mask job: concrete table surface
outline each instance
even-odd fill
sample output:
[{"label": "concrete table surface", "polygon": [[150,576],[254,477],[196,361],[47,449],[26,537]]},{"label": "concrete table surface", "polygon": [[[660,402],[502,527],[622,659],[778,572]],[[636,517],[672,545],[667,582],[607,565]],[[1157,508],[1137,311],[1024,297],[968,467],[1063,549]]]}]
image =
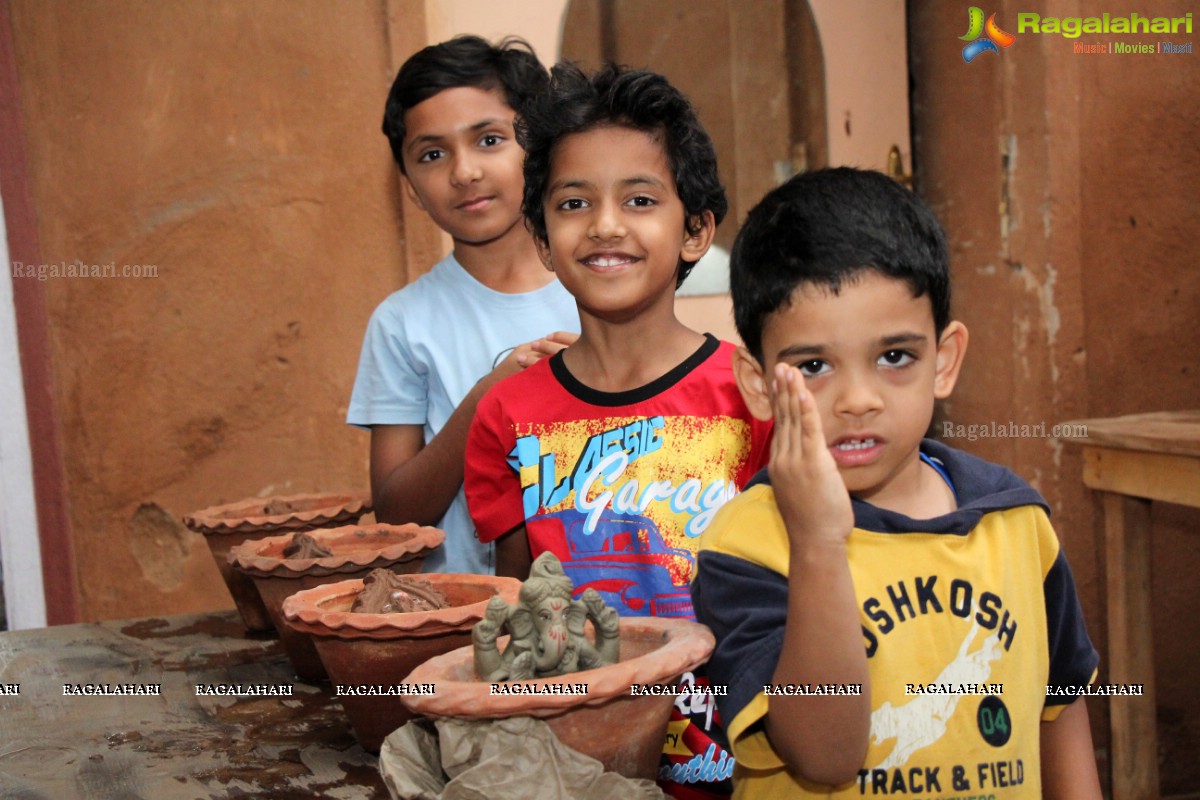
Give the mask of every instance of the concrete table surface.
[{"label": "concrete table surface", "polygon": [[[388,797],[374,758],[358,745],[330,686],[316,687],[297,680],[276,639],[247,636],[235,611],[83,624],[0,633],[0,797],[28,800],[64,800],[106,798],[158,800],[259,797],[351,800]],[[217,691],[243,691],[243,696],[203,695],[196,685],[220,687]],[[89,689],[137,694],[94,696]],[[289,690],[292,696],[253,694]]]}]

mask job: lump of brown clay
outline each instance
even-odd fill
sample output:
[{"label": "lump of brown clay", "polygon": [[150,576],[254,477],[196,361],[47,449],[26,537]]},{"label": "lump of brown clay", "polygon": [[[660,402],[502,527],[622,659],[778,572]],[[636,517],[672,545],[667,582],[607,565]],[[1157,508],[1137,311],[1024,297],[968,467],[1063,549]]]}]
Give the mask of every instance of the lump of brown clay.
[{"label": "lump of brown clay", "polygon": [[449,607],[449,603],[443,594],[429,581],[409,575],[398,575],[385,568],[376,568],[363,580],[364,588],[352,605],[351,611],[359,613],[404,613],[436,610]]},{"label": "lump of brown clay", "polygon": [[284,548],[282,552],[284,558],[322,558],[332,556],[332,551],[320,544],[310,535],[301,532],[293,535],[291,541]]},{"label": "lump of brown clay", "polygon": [[295,508],[292,503],[283,500],[278,498],[274,498],[267,504],[263,508],[263,514],[270,516],[291,513]]}]

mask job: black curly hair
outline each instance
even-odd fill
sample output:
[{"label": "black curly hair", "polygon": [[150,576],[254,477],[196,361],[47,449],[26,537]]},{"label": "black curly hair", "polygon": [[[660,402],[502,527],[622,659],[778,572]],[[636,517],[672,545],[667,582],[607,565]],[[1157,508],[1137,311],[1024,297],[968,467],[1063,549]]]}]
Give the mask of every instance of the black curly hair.
[{"label": "black curly hair", "polygon": [[[544,242],[548,239],[544,203],[556,144],[567,136],[606,126],[621,126],[649,133],[660,140],[668,160],[677,192],[685,208],[685,224],[690,235],[699,232],[699,217],[710,210],[719,225],[729,209],[725,191],[719,180],[715,149],[689,100],[660,74],[609,64],[590,76],[572,63],[564,62],[552,67],[549,90],[532,98],[519,112],[516,128],[517,137],[526,152],[524,167],[525,188],[523,210],[534,236]],[[677,287],[685,280],[695,263],[681,261],[677,277]]]},{"label": "black curly hair", "polygon": [[531,97],[545,90],[549,79],[547,70],[538,60],[529,44],[518,37],[507,37],[495,46],[479,36],[463,35],[422,49],[409,58],[399,70],[388,95],[381,131],[388,137],[394,159],[401,170],[405,171],[402,152],[406,131],[405,114],[409,109],[447,89],[462,87],[502,90],[507,104],[517,112]]}]

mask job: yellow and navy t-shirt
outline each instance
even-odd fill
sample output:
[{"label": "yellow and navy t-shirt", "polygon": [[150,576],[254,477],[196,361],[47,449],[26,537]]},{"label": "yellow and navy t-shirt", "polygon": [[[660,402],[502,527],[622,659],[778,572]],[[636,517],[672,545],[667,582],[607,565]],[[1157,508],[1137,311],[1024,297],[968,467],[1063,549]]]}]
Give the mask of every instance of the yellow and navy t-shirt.
[{"label": "yellow and navy t-shirt", "polygon": [[711,683],[729,688],[718,701],[737,764],[734,779],[735,797],[994,797],[1000,800],[1040,796],[1039,731],[1041,721],[1055,718],[1072,695],[1054,695],[1047,687],[1080,687],[1093,680],[1099,658],[1088,637],[1069,568],[1040,495],[1010,471],[927,439],[921,450],[938,465],[956,493],[958,509],[931,520],[917,520],[854,500],[855,524],[847,548],[868,661],[872,715],[868,753],[855,781],[837,788],[807,783],[789,773],[765,736],[768,691],[853,691],[852,687],[773,687],[772,682],[783,640],[787,609],[788,539],[765,470],[721,510],[703,538],[693,590],[696,613],[716,634],[717,646],[708,666]]}]

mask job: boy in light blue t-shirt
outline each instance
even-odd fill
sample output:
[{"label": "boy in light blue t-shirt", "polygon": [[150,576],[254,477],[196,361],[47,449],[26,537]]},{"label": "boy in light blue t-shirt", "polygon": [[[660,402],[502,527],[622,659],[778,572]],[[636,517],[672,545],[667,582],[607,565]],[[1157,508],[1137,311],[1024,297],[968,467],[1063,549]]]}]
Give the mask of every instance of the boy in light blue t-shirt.
[{"label": "boy in light blue t-shirt", "polygon": [[462,494],[463,462],[467,432],[478,400],[492,384],[573,341],[579,325],[574,300],[543,267],[521,217],[523,152],[512,130],[517,107],[546,86],[547,72],[522,40],[506,40],[495,46],[475,36],[464,36],[420,50],[402,66],[389,93],[383,125],[408,196],[453,238],[453,251],[420,278],[383,300],[368,325],[346,421],[371,429],[371,486],[377,518],[382,522],[433,524],[447,531],[445,546],[425,560],[427,572],[494,573],[494,547],[477,541]]}]

